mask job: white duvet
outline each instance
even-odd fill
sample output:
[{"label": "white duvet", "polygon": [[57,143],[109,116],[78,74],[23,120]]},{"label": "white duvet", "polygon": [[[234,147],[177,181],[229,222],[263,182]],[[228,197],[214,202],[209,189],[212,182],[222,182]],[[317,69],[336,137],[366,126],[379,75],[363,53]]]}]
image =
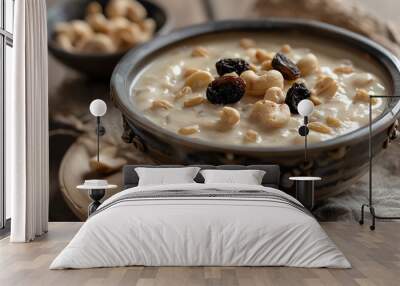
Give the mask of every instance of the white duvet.
[{"label": "white duvet", "polygon": [[68,245],[51,264],[50,269],[106,267],[126,266],[131,265],[160,266],[279,266],[349,268],[350,264],[313,217],[290,205],[256,198],[199,198],[195,197],[177,198],[155,198],[120,202],[112,204],[117,200],[134,192],[180,190],[193,190],[204,191],[211,189],[220,191],[259,190],[283,196],[293,201],[293,198],[276,189],[253,185],[209,184],[181,184],[175,185],[135,187],[119,193],[108,199],[99,207],[104,209],[87,220]]}]

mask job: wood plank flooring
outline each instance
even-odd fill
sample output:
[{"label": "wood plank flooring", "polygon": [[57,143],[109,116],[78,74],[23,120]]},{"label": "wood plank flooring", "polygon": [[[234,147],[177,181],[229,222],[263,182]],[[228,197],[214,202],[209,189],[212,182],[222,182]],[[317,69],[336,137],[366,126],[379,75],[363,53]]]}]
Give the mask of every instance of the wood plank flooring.
[{"label": "wood plank flooring", "polygon": [[191,285],[196,286],[214,286],[218,285],[235,286],[293,285],[300,286],[326,285],[395,286],[400,285],[400,223],[392,222],[380,222],[375,232],[369,231],[368,226],[361,226],[357,224],[333,223],[321,223],[324,229],[352,263],[353,268],[348,270],[334,269],[312,269],[277,267],[134,267],[79,270],[48,270],[48,266],[54,258],[70,240],[80,227],[82,223],[50,223],[49,233],[29,244],[10,244],[7,238],[0,241],[0,285],[9,286],[30,285],[28,286],[45,285],[69,286],[82,285],[86,286],[93,285],[171,286]]}]

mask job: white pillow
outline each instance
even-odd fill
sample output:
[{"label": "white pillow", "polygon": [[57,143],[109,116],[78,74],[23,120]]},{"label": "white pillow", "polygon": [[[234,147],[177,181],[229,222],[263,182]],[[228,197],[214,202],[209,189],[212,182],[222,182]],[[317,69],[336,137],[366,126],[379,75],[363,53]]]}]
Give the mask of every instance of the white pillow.
[{"label": "white pillow", "polygon": [[154,168],[138,167],[134,169],[138,175],[139,179],[138,185],[140,186],[155,185],[176,184],[195,183],[194,179],[198,173],[200,169],[199,167],[191,167],[169,168]]},{"label": "white pillow", "polygon": [[239,184],[258,185],[262,185],[262,180],[266,172],[261,170],[221,170],[207,169],[200,172],[204,178],[206,184],[213,183],[228,183]]}]

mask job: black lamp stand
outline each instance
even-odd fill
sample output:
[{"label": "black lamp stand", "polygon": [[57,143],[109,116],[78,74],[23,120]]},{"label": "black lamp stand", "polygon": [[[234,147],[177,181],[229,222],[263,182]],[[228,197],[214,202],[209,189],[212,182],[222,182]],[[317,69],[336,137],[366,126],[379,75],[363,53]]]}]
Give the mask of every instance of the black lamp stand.
[{"label": "black lamp stand", "polygon": [[96,119],[96,126],[97,144],[97,161],[99,164],[99,159],[100,141],[100,136],[102,136],[104,135],[106,131],[104,126],[101,125],[101,121],[100,116],[97,116]]},{"label": "black lamp stand", "polygon": [[309,133],[309,129],[307,125],[308,125],[308,118],[306,115],[304,118],[304,125],[300,126],[299,130],[298,128],[299,135],[305,137],[304,154],[304,159],[306,164],[308,159],[307,152],[307,147],[308,149],[307,140],[307,136]]},{"label": "black lamp stand", "polygon": [[104,197],[106,189],[92,189],[90,190],[89,191],[89,196],[92,200],[88,207],[88,216],[89,216],[94,213],[101,204],[100,200]]},{"label": "black lamp stand", "polygon": [[[92,200],[93,200],[91,204],[88,207],[88,214],[89,216],[96,211],[96,209],[101,205],[100,200],[104,197],[105,193],[105,189],[93,189],[89,190],[89,195]],[[97,116],[96,119],[96,125],[97,145],[97,162],[99,166],[100,158],[99,154],[100,152],[100,137],[104,135],[106,131],[104,126],[101,125],[101,120],[99,116]]]},{"label": "black lamp stand", "polygon": [[394,217],[388,216],[390,217],[380,216],[376,215],[375,210],[375,208],[373,204],[372,195],[372,158],[373,160],[372,151],[372,99],[375,98],[400,98],[400,96],[396,96],[376,95],[370,95],[369,110],[369,191],[368,204],[362,204],[361,209],[361,218],[359,222],[361,226],[362,225],[364,224],[364,210],[366,206],[369,210],[372,217],[372,223],[370,226],[370,230],[375,230],[375,219],[389,220],[400,219],[400,217]]}]

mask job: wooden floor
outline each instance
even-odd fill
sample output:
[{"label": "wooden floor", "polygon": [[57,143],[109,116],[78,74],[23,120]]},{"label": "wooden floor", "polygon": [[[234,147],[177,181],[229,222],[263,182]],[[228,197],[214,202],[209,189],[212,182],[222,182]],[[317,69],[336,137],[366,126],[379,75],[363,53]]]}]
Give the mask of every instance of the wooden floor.
[{"label": "wooden floor", "polygon": [[0,241],[0,286],[7,286],[27,285],[31,286],[40,285],[72,286],[79,285],[132,285],[142,286],[165,285],[169,286],[188,285],[225,285],[229,286],[240,285],[246,286],[281,285],[299,286],[304,285],[360,285],[364,286],[377,285],[388,286],[393,285],[400,286],[400,223],[390,222],[383,222],[378,224],[376,232],[369,231],[368,226],[360,226],[356,224],[330,223],[322,223],[323,227],[344,253],[353,265],[353,269],[348,270],[326,269],[310,269],[275,267],[136,267],[78,270],[48,270],[49,264],[73,236],[80,227],[82,223],[51,223],[49,233],[43,237],[29,244],[10,244],[7,238]]}]

